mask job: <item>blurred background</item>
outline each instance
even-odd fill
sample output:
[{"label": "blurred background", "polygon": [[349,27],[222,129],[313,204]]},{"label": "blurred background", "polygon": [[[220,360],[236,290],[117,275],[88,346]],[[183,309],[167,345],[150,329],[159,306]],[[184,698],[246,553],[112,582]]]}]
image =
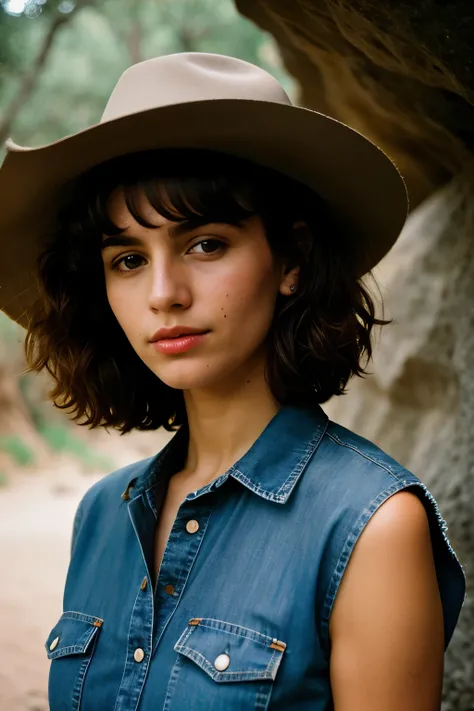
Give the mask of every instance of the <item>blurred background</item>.
[{"label": "blurred background", "polygon": [[[281,82],[295,103],[327,113],[364,133],[387,152],[405,176],[412,208],[402,238],[375,271],[385,306],[385,315],[394,319],[378,340],[370,377],[350,383],[347,394],[324,405],[331,417],[373,440],[417,474],[436,498],[449,528],[448,534],[468,577],[468,596],[446,658],[443,711],[474,711],[474,647],[472,594],[474,533],[474,390],[471,374],[474,363],[474,212],[472,207],[474,131],[474,19],[470,0],[403,2],[387,0],[60,0],[0,0],[0,146],[10,136],[20,145],[39,146],[98,122],[114,83],[129,65],[157,55],[183,51],[208,51],[233,55],[264,67]],[[48,378],[24,373],[23,330],[0,312],[0,548],[2,559],[0,586],[0,709],[39,711],[47,710],[47,659],[43,644],[60,614],[74,512],[83,493],[100,477],[122,465],[157,452],[169,438],[169,433],[131,433],[122,437],[113,432],[91,431],[73,424],[47,402]]]}]

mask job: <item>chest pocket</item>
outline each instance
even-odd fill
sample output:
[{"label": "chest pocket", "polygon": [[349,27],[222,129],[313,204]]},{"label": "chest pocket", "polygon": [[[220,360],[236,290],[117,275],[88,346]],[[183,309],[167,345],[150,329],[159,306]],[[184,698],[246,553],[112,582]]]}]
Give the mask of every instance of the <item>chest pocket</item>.
[{"label": "chest pocket", "polygon": [[84,681],[103,622],[100,618],[73,611],[65,611],[51,631],[45,643],[47,654],[52,663],[50,668],[48,690],[50,711],[79,711]]},{"label": "chest pocket", "polygon": [[246,710],[267,711],[275,679],[286,647],[285,643],[254,630],[224,621],[208,618],[195,618],[190,620],[174,647],[178,657],[171,673],[168,690],[169,711],[181,711],[185,708],[189,711],[228,711]]}]

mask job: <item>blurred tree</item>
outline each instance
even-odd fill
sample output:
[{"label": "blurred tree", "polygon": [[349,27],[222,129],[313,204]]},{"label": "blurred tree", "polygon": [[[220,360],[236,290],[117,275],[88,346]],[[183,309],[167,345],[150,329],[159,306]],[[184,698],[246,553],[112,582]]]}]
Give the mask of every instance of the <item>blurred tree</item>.
[{"label": "blurred tree", "polygon": [[0,0],[0,36],[2,68],[0,72],[0,141],[11,134],[18,143],[40,145],[74,132],[98,121],[115,81],[130,64],[158,55],[182,51],[206,51],[233,55],[258,64],[274,74],[291,92],[293,83],[281,67],[273,39],[238,14],[231,0],[76,0],[61,0]]},{"label": "blurred tree", "polygon": [[[0,145],[8,138],[11,128],[19,111],[28,100],[45,66],[59,30],[82,8],[92,4],[96,0],[83,0],[78,4],[62,1],[58,4],[39,2],[35,0],[31,0],[25,6],[24,15],[28,12],[31,17],[40,14],[43,4],[46,9],[45,16],[46,28],[37,54],[31,65],[21,79],[17,92],[10,101],[2,113],[2,117],[0,121]],[[5,53],[7,61],[12,65],[12,56],[15,52],[15,45],[8,44],[8,34]],[[11,0],[6,0],[2,6],[8,10],[12,5]],[[10,47],[10,56],[8,56],[8,47]]]}]

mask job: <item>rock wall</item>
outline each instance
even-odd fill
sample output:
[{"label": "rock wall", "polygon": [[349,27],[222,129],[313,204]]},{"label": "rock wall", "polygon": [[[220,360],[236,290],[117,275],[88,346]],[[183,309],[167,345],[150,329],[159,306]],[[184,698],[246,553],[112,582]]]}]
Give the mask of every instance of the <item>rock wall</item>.
[{"label": "rock wall", "polygon": [[373,140],[394,159],[408,182],[412,206],[416,206],[438,187],[460,171],[474,149],[474,18],[471,0],[453,0],[447,4],[435,0],[420,0],[414,2],[394,0],[233,0],[239,11],[276,38],[287,70],[297,79],[301,89],[297,103],[331,115],[359,130]]},{"label": "rock wall", "polygon": [[394,322],[381,330],[369,377],[351,381],[347,395],[332,399],[324,408],[331,418],[375,441],[421,478],[436,498],[449,529],[447,534],[465,569],[468,591],[457,628],[445,658],[444,711],[472,711],[474,707],[474,678],[472,673],[474,654],[474,599],[472,593],[474,582],[474,443],[472,435],[474,421],[474,382],[472,376],[474,345],[474,319],[473,296],[474,274],[474,210],[472,198],[474,187],[474,161],[471,168],[429,198],[412,213],[401,238],[377,269],[377,279],[382,288],[386,314]]},{"label": "rock wall", "polygon": [[474,711],[474,605],[472,592],[474,584],[474,386],[472,375],[474,363],[474,66],[474,17],[470,0],[441,3],[431,0],[414,3],[384,0],[235,0],[238,10],[275,36],[287,69],[295,76],[301,87],[298,103],[328,114],[355,127],[382,147],[395,161],[408,182],[412,211],[402,237],[375,272],[384,297],[386,315],[395,320],[381,331],[369,377],[350,382],[348,395],[334,399],[324,407],[332,418],[378,443],[421,478],[437,499],[449,529],[449,537],[466,571],[468,593],[454,637],[446,654],[443,711]]}]

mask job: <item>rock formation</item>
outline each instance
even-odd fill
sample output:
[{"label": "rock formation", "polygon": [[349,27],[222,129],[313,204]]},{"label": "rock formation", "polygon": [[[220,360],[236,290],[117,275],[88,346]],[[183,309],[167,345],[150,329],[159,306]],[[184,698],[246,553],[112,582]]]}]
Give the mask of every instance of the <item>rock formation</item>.
[{"label": "rock formation", "polygon": [[436,498],[449,527],[448,535],[466,570],[468,593],[455,634],[446,655],[443,711],[472,711],[474,707],[474,636],[473,570],[474,548],[474,390],[470,366],[474,365],[474,112],[474,17],[470,0],[441,3],[431,0],[414,3],[384,0],[235,0],[239,11],[275,36],[286,67],[301,85],[298,103],[338,118],[364,133],[389,154],[406,178],[413,208],[402,237],[374,274],[382,289],[387,316],[394,322],[382,329],[371,369],[373,376],[350,383],[348,395],[334,399],[324,407],[331,417],[375,441],[419,476]]}]

